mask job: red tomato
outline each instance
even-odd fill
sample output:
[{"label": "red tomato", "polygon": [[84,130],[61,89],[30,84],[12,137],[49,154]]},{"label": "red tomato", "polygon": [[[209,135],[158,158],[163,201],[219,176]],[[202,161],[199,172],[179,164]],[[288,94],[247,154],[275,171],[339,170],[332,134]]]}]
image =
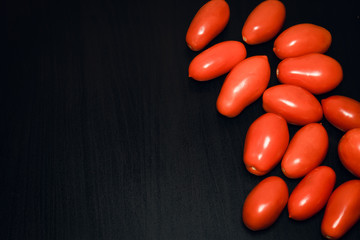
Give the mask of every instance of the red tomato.
[{"label": "red tomato", "polygon": [[270,77],[270,67],[267,56],[253,56],[242,61],[235,66],[227,76],[224,82],[217,100],[217,108],[220,113],[228,117],[234,117],[241,113],[244,108],[252,103],[260,97],[267,87]]},{"label": "red tomato", "polygon": [[281,168],[285,176],[292,178],[299,178],[304,176],[308,173],[313,169],[321,164],[325,157],[327,153],[329,142],[327,133],[325,129],[321,124],[317,123],[311,123],[298,130],[291,140],[287,149],[283,157],[281,164]]},{"label": "red tomato", "polygon": [[325,118],[334,126],[339,129],[343,131],[349,130],[353,128],[360,128],[360,102],[348,97],[335,95],[322,100],[321,101],[322,106],[324,113]]},{"label": "red tomato", "polygon": [[267,228],[273,224],[277,219],[285,207],[287,203],[289,194],[288,192],[288,188],[284,180],[279,177],[275,176],[270,176],[261,181],[249,194],[245,200],[243,207],[242,217],[245,225],[250,229],[254,231],[261,230]]},{"label": "red tomato", "polygon": [[289,123],[296,125],[305,125],[310,123],[317,122],[321,120],[323,115],[322,108],[318,100],[308,91],[300,87],[294,85],[284,84],[279,85],[266,89],[263,95],[263,107],[266,112],[271,112],[276,113],[284,117],[287,121]]},{"label": "red tomato", "polygon": [[312,24],[307,23],[303,23],[291,27],[282,32],[275,40],[273,50],[277,57],[281,59],[291,57],[295,57],[303,55],[310,53],[323,53],[327,51],[331,44],[332,38],[330,32],[326,29],[322,27]]},{"label": "red tomato", "polygon": [[328,201],[323,218],[321,225],[321,231],[323,236],[329,239],[336,239],[340,238],[347,232],[351,229],[360,218],[360,180],[351,180],[344,183],[337,188],[331,195]]},{"label": "red tomato", "polygon": [[323,54],[317,53],[310,53],[302,56],[291,58],[287,58],[280,62],[277,68],[276,74],[280,82],[283,83],[296,85],[304,88],[314,94],[322,94],[331,91],[339,85],[343,78],[343,73],[341,65],[334,59],[330,57]]},{"label": "red tomato", "polygon": [[192,20],[188,29],[186,36],[186,41],[189,48],[194,51],[198,51],[202,49],[221,32],[226,26],[229,20],[230,14],[230,10],[228,5],[226,1],[222,0],[211,0],[201,7]]},{"label": "red tomato", "polygon": [[196,56],[191,62],[189,66],[189,76],[196,80],[201,81],[205,81],[213,79],[222,75],[230,71],[236,64],[245,59],[246,55],[246,51],[245,46],[241,42],[235,41],[224,41],[213,46],[205,50]]},{"label": "red tomato", "polygon": [[360,178],[360,128],[354,128],[345,133],[343,137],[340,140],[338,146],[338,153],[340,160],[345,168],[358,178]]},{"label": "red tomato", "polygon": [[321,210],[326,204],[331,194],[335,184],[336,179],[336,175],[333,169],[329,167],[325,166],[321,166],[314,169],[303,178],[300,182],[294,189],[289,198],[288,205],[289,218],[296,220],[305,220],[313,216]]},{"label": "red tomato", "polygon": [[246,135],[244,147],[244,155],[243,160],[246,167],[249,172],[256,175],[264,175],[274,168],[280,161],[289,143],[289,133],[287,124],[284,118],[274,113],[266,113],[254,121],[249,128]]},{"label": "red tomato", "polygon": [[244,42],[252,45],[257,44],[263,43],[272,39],[280,30],[283,25],[285,18],[286,12],[284,4],[282,2],[275,0],[268,0],[260,3],[250,14],[246,20],[242,30],[242,35]]}]

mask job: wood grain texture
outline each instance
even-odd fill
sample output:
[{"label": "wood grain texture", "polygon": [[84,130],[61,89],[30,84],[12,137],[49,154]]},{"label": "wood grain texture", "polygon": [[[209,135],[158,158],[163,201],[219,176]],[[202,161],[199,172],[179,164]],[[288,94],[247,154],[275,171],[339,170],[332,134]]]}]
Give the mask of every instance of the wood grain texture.
[{"label": "wood grain texture", "polygon": [[[242,205],[246,196],[263,177],[256,177],[247,172],[242,162],[243,146],[246,132],[251,123],[263,113],[260,99],[233,120],[216,113],[215,102],[225,75],[209,82],[197,82],[187,77],[188,64],[196,54],[188,49],[185,42],[186,31],[194,14],[205,2],[200,0],[148,1],[137,0],[124,2],[115,0],[50,3],[46,0],[37,2],[12,0],[6,1],[1,11],[4,21],[3,39],[7,42],[2,48],[0,103],[1,110],[0,135],[0,239],[12,240],[169,239],[321,239],[320,226],[323,211],[307,221],[299,222],[289,220],[286,209],[272,228],[259,232],[252,232],[243,225],[241,218]],[[344,81],[333,92],[318,96],[319,100],[334,94],[346,95],[360,101],[358,76],[360,35],[359,30],[359,13],[355,0],[338,3],[334,1],[283,0],[288,12],[283,30],[297,23],[310,22],[327,28],[333,34],[333,43],[327,54],[340,61],[344,70]],[[260,1],[242,1],[228,0],[232,16],[227,27],[210,45],[226,40],[241,40],[241,28],[248,14]],[[336,147],[342,133],[323,120],[330,137],[330,150],[323,164],[332,167],[337,173],[336,187],[343,182],[354,178],[339,162]],[[278,84],[274,71],[279,61],[272,52],[273,41],[256,46],[247,46],[248,56],[267,54],[273,71],[270,85]],[[275,175],[283,177],[291,191],[300,180],[285,179],[279,166],[266,176]],[[360,239],[359,222],[343,239]],[[291,136],[299,127],[290,126]]]}]

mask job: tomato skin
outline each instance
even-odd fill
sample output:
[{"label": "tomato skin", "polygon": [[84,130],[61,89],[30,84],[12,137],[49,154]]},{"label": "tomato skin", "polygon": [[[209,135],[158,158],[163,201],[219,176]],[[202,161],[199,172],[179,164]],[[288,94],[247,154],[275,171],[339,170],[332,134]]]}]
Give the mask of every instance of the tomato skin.
[{"label": "tomato skin", "polygon": [[289,142],[289,133],[287,124],[284,118],[274,113],[266,113],[254,121],[250,126],[247,132],[245,140],[243,161],[248,171],[253,174],[259,176],[267,174],[270,171],[280,162]]},{"label": "tomato skin", "polygon": [[295,220],[302,221],[308,219],[313,216],[321,210],[326,204],[331,194],[335,184],[336,179],[336,175],[333,169],[329,167],[325,166],[319,166],[307,174],[299,183],[294,189],[290,195],[288,203],[288,207],[289,217]]},{"label": "tomato skin", "polygon": [[222,0],[212,0],[204,4],[195,15],[191,22],[187,31],[186,38],[186,42],[189,48],[194,51],[198,51],[203,49],[207,44],[223,31],[227,24],[229,20],[230,16],[230,9],[226,1]]},{"label": "tomato skin", "polygon": [[286,14],[286,10],[284,5],[282,2],[275,0],[266,0],[257,5],[255,9],[250,13],[244,24],[242,31],[242,36],[244,41],[248,44],[253,45],[262,43],[266,42],[270,40],[278,34],[284,23]]},{"label": "tomato skin", "polygon": [[325,53],[331,45],[332,39],[330,32],[326,29],[320,26],[312,24],[306,23],[301,23],[303,24],[298,24],[291,27],[282,32],[275,40],[273,50],[278,58],[283,59],[291,57],[295,57],[303,55],[310,53]]},{"label": "tomato skin", "polygon": [[267,87],[270,79],[270,67],[267,56],[263,55],[264,56],[255,56],[247,58],[236,65],[227,76],[223,84],[216,103],[217,109],[222,115],[229,117],[234,117],[240,114],[242,110],[260,97]]},{"label": "tomato skin", "polygon": [[246,50],[244,44],[240,42],[236,41],[224,41],[213,46],[205,50],[196,56],[191,62],[189,66],[189,77],[199,81],[205,81],[213,79],[222,75],[230,71],[236,64],[245,59],[246,55]]},{"label": "tomato skin", "polygon": [[351,229],[360,218],[360,180],[351,180],[342,184],[337,188],[334,191],[331,195],[328,201],[322,221],[321,226],[321,231],[323,236],[329,239],[338,239],[340,238]]},{"label": "tomato skin", "polygon": [[322,108],[318,100],[308,91],[300,87],[294,85],[286,84],[281,84],[269,88],[264,92],[263,97],[263,107],[266,112],[271,112],[276,113],[284,117],[288,123],[296,125],[305,125],[310,123],[317,122],[321,120],[323,116]]},{"label": "tomato skin", "polygon": [[341,162],[346,169],[354,175],[359,178],[360,178],[360,128],[355,128],[346,132],[340,140],[338,146],[338,154]]},{"label": "tomato skin", "polygon": [[311,123],[306,125],[297,131],[291,140],[281,162],[281,168],[285,176],[289,178],[299,178],[304,176],[310,172],[313,169],[320,165],[324,159],[327,153],[329,143],[327,131],[325,129],[322,124],[316,123]]},{"label": "tomato skin", "polygon": [[340,130],[345,131],[349,130],[353,128],[360,128],[360,102],[348,97],[338,95],[334,95],[320,101],[321,102],[325,118],[334,126]]},{"label": "tomato skin", "polygon": [[317,53],[310,53],[299,57],[287,58],[281,61],[278,66],[276,71],[278,80],[282,83],[291,84],[299,86],[304,88],[314,94],[322,94],[330,91],[337,87],[341,82],[343,78],[343,73],[341,65],[334,59],[330,57],[323,54]]},{"label": "tomato skin", "polygon": [[285,207],[287,203],[289,194],[287,185],[284,180],[279,177],[275,176],[271,176],[266,178],[256,185],[248,195],[245,200],[243,207],[242,217],[244,223],[246,227],[254,231],[265,229],[272,225],[277,219]]}]

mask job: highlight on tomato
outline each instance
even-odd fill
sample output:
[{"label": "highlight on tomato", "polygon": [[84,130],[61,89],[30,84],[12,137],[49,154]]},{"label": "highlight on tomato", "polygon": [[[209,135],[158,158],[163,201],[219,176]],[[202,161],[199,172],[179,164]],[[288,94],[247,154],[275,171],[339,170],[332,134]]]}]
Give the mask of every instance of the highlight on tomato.
[{"label": "highlight on tomato", "polygon": [[242,37],[244,41],[248,44],[253,45],[263,43],[269,41],[277,35],[281,29],[285,20],[286,12],[285,6],[281,1],[275,0],[267,0],[262,2],[258,5],[252,11],[247,18],[242,29]]},{"label": "highlight on tomato", "polygon": [[323,116],[322,108],[319,101],[310,92],[303,88],[298,86],[287,84],[274,85],[276,86],[271,87],[264,91],[262,99],[263,99],[263,107],[266,112],[270,112],[278,114],[284,117],[288,123],[300,126],[315,122],[319,122]]},{"label": "highlight on tomato", "polygon": [[244,152],[243,160],[247,170],[251,173],[259,176],[264,175],[271,171],[280,161],[289,143],[289,133],[286,120],[282,117],[273,113],[266,113],[254,121],[250,126],[245,137]]},{"label": "highlight on tomato", "polygon": [[230,16],[230,8],[225,0],[210,0],[205,4],[201,7],[192,20],[187,31],[186,38],[186,42],[189,48],[194,51],[198,51],[203,49],[212,40],[218,35],[222,32],[228,23]]},{"label": "highlight on tomato", "polygon": [[302,177],[309,173],[313,169],[320,165],[323,161],[326,156],[328,150],[329,142],[328,135],[326,130],[321,123],[310,123],[299,129],[295,134],[291,140],[281,162],[281,167],[282,171],[286,177],[294,179]]},{"label": "highlight on tomato", "polygon": [[288,206],[289,218],[300,221],[302,221],[310,218],[320,211],[326,204],[333,190],[336,180],[336,176],[335,171],[331,168],[327,166],[319,166],[308,173],[298,184],[294,189],[290,195],[288,202]]},{"label": "highlight on tomato", "polygon": [[322,220],[321,227],[321,231],[323,236],[328,239],[338,239],[342,237],[359,221],[360,217],[360,180],[351,180],[342,184],[334,190],[330,197],[326,206],[324,215]]},{"label": "highlight on tomato", "polygon": [[302,23],[290,27],[281,33],[275,40],[274,44],[273,51],[279,59],[283,59],[291,57],[296,57],[310,53],[325,53],[331,45],[332,39],[331,33],[326,29],[320,26],[308,23]]},{"label": "highlight on tomato", "polygon": [[189,77],[190,77],[198,81],[205,81],[213,79],[218,77],[228,72],[236,65],[241,61],[246,58],[246,49],[243,43],[236,41],[225,41],[217,44],[205,50],[196,56],[191,62],[189,66]]},{"label": "highlight on tomato", "polygon": [[278,80],[282,83],[291,84],[299,86],[304,88],[314,94],[323,94],[328,92],[336,88],[341,82],[343,78],[343,71],[341,66],[339,62],[332,58],[323,54],[317,53],[310,53],[299,57],[287,58],[281,61],[278,65],[276,72]]},{"label": "highlight on tomato", "polygon": [[270,176],[263,180],[253,188],[246,198],[243,206],[242,217],[244,223],[246,227],[254,231],[262,230],[267,228],[271,226],[278,218],[285,207],[287,203],[289,194],[287,185],[284,180],[279,177],[275,176]]},{"label": "highlight on tomato", "polygon": [[267,56],[263,55],[264,56],[255,56],[247,58],[236,65],[227,76],[220,91],[216,104],[218,112],[227,117],[234,117],[240,114],[242,110],[260,97],[267,87],[270,79],[270,67]]},{"label": "highlight on tomato", "polygon": [[355,128],[360,128],[360,102],[352,98],[338,95],[334,95],[320,101],[321,102],[325,118],[334,126],[340,130],[345,131]]},{"label": "highlight on tomato", "polygon": [[355,128],[346,132],[340,140],[338,144],[338,155],[343,166],[356,177],[360,178],[360,128]]}]

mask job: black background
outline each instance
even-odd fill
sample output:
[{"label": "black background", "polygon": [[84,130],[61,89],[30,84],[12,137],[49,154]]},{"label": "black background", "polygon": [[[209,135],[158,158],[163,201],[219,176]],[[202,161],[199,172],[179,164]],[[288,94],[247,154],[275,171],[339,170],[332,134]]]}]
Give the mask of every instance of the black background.
[{"label": "black background", "polygon": [[[187,77],[188,64],[197,53],[190,51],[185,44],[186,30],[196,12],[206,1],[199,0],[149,1],[134,0],[125,2],[112,0],[79,2],[23,1],[6,1],[1,6],[3,44],[1,48],[0,127],[0,209],[0,239],[209,239],[321,239],[320,225],[324,210],[304,222],[289,220],[286,208],[276,223],[267,230],[256,232],[249,231],[242,222],[241,215],[243,202],[253,187],[267,176],[278,175],[287,182],[290,192],[300,180],[286,179],[278,166],[264,177],[257,177],[247,172],[242,162],[243,146],[246,132],[250,124],[263,113],[261,98],[246,109],[238,117],[231,119],[222,116],[216,112],[215,102],[225,76],[206,82],[198,82]],[[316,97],[320,100],[334,94],[345,95],[360,101],[359,74],[360,13],[356,0],[342,1],[284,0],[287,16],[283,30],[295,24],[308,22],[325,27],[332,33],[333,41],[327,54],[340,62],[344,71],[344,80],[334,91]],[[240,0],[228,0],[231,12],[230,21],[226,28],[209,46],[224,40],[241,40],[241,30],[246,17],[260,1]],[[354,178],[340,163],[337,154],[337,143],[343,133],[323,119],[322,122],[329,134],[330,148],[323,165],[331,166],[337,173],[337,185]],[[248,56],[267,54],[272,68],[271,85],[279,84],[274,73],[279,60],[272,52],[273,41],[255,46],[246,45]],[[359,222],[343,239],[360,239]],[[289,124],[291,136],[300,128]]]}]

